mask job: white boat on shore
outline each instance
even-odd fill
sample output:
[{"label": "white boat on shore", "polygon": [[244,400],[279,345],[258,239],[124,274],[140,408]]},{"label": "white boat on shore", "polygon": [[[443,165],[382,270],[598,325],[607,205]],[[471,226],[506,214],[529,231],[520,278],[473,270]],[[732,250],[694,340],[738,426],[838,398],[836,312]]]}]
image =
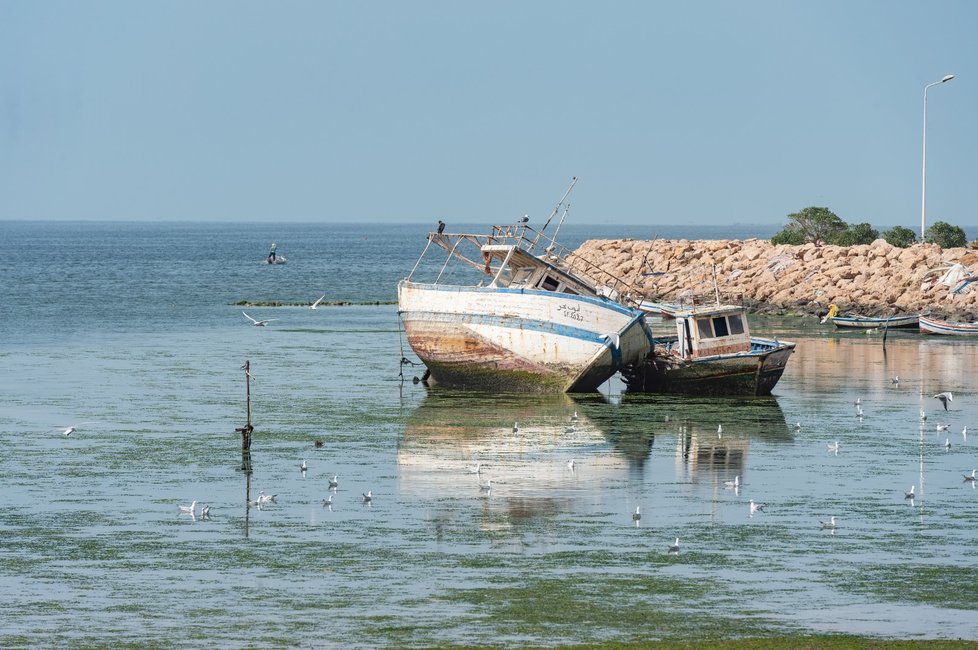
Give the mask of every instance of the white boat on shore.
[{"label": "white boat on shore", "polygon": [[[488,234],[430,232],[426,247],[410,275],[398,283],[398,308],[409,345],[427,368],[426,377],[434,384],[498,391],[579,392],[594,391],[621,368],[642,359],[651,347],[652,336],[643,313],[617,290],[600,284],[567,264],[570,254],[543,233],[563,203],[563,197],[539,233],[525,223],[493,227]],[[433,246],[449,253],[445,261],[427,269],[435,278],[425,281],[416,279],[425,272],[424,259]]]}]

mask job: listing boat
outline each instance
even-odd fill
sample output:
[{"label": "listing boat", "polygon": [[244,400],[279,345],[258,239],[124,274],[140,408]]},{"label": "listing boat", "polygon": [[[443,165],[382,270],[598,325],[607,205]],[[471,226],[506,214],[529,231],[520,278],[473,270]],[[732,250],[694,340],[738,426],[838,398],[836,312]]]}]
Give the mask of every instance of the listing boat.
[{"label": "listing boat", "polygon": [[[651,348],[652,334],[642,310],[617,288],[607,286],[589,276],[601,272],[577,258],[563,248],[543,233],[574,186],[573,182],[539,232],[527,225],[527,217],[515,225],[493,226],[488,234],[448,233],[434,231],[412,272],[398,283],[398,310],[409,345],[427,368],[425,378],[433,384],[504,392],[592,392],[623,367],[639,362]],[[425,255],[435,247],[448,252],[446,261],[433,266]],[[416,279],[427,272],[435,277],[424,282]],[[568,211],[565,206],[557,231]]]},{"label": "listing boat", "polygon": [[681,393],[703,395],[769,395],[779,380],[795,347],[795,343],[751,336],[744,308],[735,305],[683,306],[655,303],[656,311],[666,319],[675,319],[676,336],[655,337],[653,348],[644,360],[621,371],[629,392]]},{"label": "listing boat", "polygon": [[920,316],[919,321],[919,329],[922,333],[943,335],[974,336],[978,335],[978,322],[966,323],[954,322],[932,318],[924,316]]},{"label": "listing boat", "polygon": [[919,315],[912,315],[908,314],[885,317],[854,316],[848,317],[837,316],[839,309],[835,304],[830,304],[828,313],[821,322],[831,322],[838,328],[872,329],[883,328],[887,329],[902,328],[918,328]]}]

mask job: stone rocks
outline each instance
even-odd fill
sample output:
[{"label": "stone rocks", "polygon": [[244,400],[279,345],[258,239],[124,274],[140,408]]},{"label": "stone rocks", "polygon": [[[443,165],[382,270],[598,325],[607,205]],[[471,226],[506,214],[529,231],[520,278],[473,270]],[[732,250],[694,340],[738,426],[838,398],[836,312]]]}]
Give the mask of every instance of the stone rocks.
[{"label": "stone rocks", "polygon": [[768,240],[744,240],[591,240],[584,242],[570,259],[572,267],[593,278],[597,269],[632,287],[634,293],[653,300],[679,301],[681,296],[695,294],[710,302],[714,298],[714,267],[721,300],[749,305],[754,311],[824,313],[830,302],[839,306],[841,315],[884,315],[930,311],[936,315],[973,321],[978,313],[978,281],[973,290],[951,295],[952,288],[936,282],[949,263],[960,263],[978,275],[978,252],[963,248],[944,250],[933,244],[919,244],[905,249],[895,248],[881,239],[870,244],[847,247],[804,245],[800,246],[772,245]]}]

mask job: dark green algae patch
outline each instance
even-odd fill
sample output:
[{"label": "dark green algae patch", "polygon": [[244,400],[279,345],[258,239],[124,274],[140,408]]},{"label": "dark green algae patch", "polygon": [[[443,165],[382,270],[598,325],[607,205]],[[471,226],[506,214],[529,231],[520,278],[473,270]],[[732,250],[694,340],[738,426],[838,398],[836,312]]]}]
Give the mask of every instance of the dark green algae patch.
[{"label": "dark green algae patch", "polygon": [[[301,303],[278,301],[264,301],[242,300],[231,304],[232,306],[245,307],[310,307],[310,304],[306,302]],[[335,301],[321,301],[317,307],[361,306],[394,305],[397,301],[348,301],[339,300]]]}]

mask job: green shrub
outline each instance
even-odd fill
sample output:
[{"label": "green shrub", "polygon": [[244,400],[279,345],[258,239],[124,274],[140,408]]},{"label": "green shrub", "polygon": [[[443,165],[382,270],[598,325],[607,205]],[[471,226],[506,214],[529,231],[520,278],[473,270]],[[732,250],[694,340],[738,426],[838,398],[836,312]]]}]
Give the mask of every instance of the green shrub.
[{"label": "green shrub", "polygon": [[883,238],[890,244],[896,247],[905,248],[917,243],[916,235],[913,230],[902,226],[895,226],[895,227],[883,233]]},{"label": "green shrub", "polygon": [[850,246],[862,244],[869,244],[879,238],[879,232],[867,223],[859,223],[861,224],[848,225],[847,228],[835,236],[829,243],[844,246]]},{"label": "green shrub", "polygon": [[967,241],[965,231],[959,227],[951,225],[945,222],[940,221],[935,223],[926,230],[925,235],[925,241],[931,243],[937,244],[943,248],[964,247]]},{"label": "green shrub", "polygon": [[778,233],[771,238],[771,243],[777,245],[781,244],[796,245],[800,245],[806,243],[805,234],[798,228],[792,224],[788,224]]}]

